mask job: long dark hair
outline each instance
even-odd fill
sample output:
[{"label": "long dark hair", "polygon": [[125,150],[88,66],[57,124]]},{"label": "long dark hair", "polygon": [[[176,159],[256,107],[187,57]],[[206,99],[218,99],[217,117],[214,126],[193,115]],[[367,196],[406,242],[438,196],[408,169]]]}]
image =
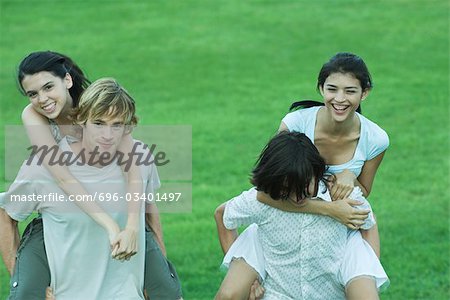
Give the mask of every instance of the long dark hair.
[{"label": "long dark hair", "polygon": [[65,55],[51,51],[38,51],[30,54],[22,60],[18,68],[17,75],[18,84],[22,93],[24,93],[22,82],[26,75],[32,75],[45,70],[62,79],[66,76],[67,72],[72,77],[73,85],[69,90],[73,103],[73,107],[77,107],[82,92],[86,89],[90,82],[85,76],[81,69],[72,59]]},{"label": "long dark hair", "polygon": [[323,65],[319,73],[317,81],[317,91],[323,86],[325,81],[328,76],[333,73],[348,73],[352,74],[359,80],[361,87],[363,91],[372,89],[373,85],[370,73],[365,63],[362,58],[354,54],[345,52],[337,53],[337,54],[330,58],[330,60]]},{"label": "long dark hair", "polygon": [[[362,58],[352,53],[344,52],[340,52],[331,57],[329,61],[324,64],[319,72],[317,80],[317,90],[320,91],[324,84],[326,79],[333,73],[349,73],[354,75],[359,81],[363,91],[369,90],[373,88],[373,82],[369,71],[365,63]],[[324,106],[322,102],[311,100],[304,100],[291,103],[290,111],[301,108],[307,108],[315,106]],[[356,111],[362,113],[360,105]]]},{"label": "long dark hair", "polygon": [[[270,195],[273,200],[287,200],[292,192],[297,197],[296,202],[301,203],[307,197],[316,196],[319,181],[325,181],[326,164],[316,148],[308,137],[304,133],[283,131],[272,138],[264,148],[257,161],[252,173],[251,183],[255,186],[257,190],[262,191]],[[315,180],[315,188],[314,195],[309,194],[308,190],[311,180]]]}]

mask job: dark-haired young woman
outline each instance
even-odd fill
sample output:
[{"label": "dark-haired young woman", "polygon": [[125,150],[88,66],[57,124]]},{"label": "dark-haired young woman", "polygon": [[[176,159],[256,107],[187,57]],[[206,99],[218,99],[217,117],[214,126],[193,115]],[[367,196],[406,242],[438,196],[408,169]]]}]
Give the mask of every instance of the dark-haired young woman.
[{"label": "dark-haired young woman", "polygon": [[[360,57],[351,53],[338,53],[323,65],[319,73],[317,87],[323,98],[323,103],[314,103],[310,101],[294,103],[293,106],[307,107],[290,113],[283,118],[279,131],[295,131],[305,133],[316,146],[328,166],[328,171],[335,176],[334,183],[329,187],[332,199],[340,201],[327,202],[307,200],[301,207],[289,207],[281,202],[262,202],[280,209],[295,212],[318,214],[332,217],[350,228],[342,266],[346,270],[341,280],[347,299],[378,299],[378,289],[387,287],[389,281],[377,257],[379,253],[379,238],[376,224],[369,230],[358,230],[367,216],[361,211],[351,206],[357,204],[347,197],[358,186],[365,197],[369,196],[374,178],[389,143],[388,135],[377,125],[360,114],[360,104],[368,95],[372,87],[372,80],[366,65]],[[226,255],[224,265],[229,264],[233,258],[242,258],[246,262],[246,255],[257,250],[253,243],[258,243],[256,229],[252,235],[246,234],[246,240],[238,238]],[[259,261],[251,265],[241,260],[237,262],[241,265],[239,274],[231,275],[227,274],[227,278],[238,278],[261,275],[264,263]],[[237,239],[231,232],[222,234],[221,240]],[[242,245],[247,245],[250,250],[247,254]],[[247,294],[251,287],[247,283]],[[218,296],[222,295],[220,289]]]},{"label": "dark-haired young woman", "polygon": [[[62,54],[50,51],[41,51],[31,53],[21,61],[18,69],[17,80],[22,93],[30,100],[30,104],[25,107],[22,113],[22,120],[32,145],[54,147],[64,136],[76,137],[78,133],[71,119],[72,108],[77,107],[81,95],[89,83],[83,72],[72,59]],[[12,277],[10,283],[10,299],[45,299],[45,288],[51,283],[43,236],[42,218],[38,217],[30,222],[19,244],[19,238],[16,223],[0,208],[0,250],[7,268]],[[175,270],[163,255],[165,251],[158,214],[153,214],[145,216],[150,229],[146,235],[146,273],[158,274],[162,276],[146,276],[145,286],[148,294],[159,293],[164,288],[171,299],[180,299],[181,290]],[[126,227],[121,229],[114,220],[94,203],[80,201],[76,203],[101,226],[105,229],[105,234],[108,234],[116,258],[122,260],[130,258],[137,250],[136,238],[137,222],[136,214],[130,210]],[[65,166],[54,165],[49,168],[49,157],[43,157],[44,165],[57,181],[60,188],[69,195],[86,195],[86,191]],[[132,191],[139,189],[142,184],[139,173],[132,167],[127,174],[128,180],[128,188]],[[120,149],[125,153],[132,148],[132,136],[128,135]],[[159,246],[155,247],[155,240]],[[159,281],[156,286],[154,281]]]}]

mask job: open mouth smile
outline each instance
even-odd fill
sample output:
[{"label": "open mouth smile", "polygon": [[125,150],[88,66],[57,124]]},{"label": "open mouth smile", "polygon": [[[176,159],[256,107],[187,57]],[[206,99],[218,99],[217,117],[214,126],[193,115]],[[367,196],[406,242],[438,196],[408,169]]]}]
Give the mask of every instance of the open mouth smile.
[{"label": "open mouth smile", "polygon": [[350,106],[349,105],[333,104],[332,105],[332,106],[336,111],[341,113],[346,111]]},{"label": "open mouth smile", "polygon": [[42,109],[43,110],[48,113],[50,113],[54,111],[56,107],[56,103],[55,102],[51,102],[53,103],[50,103],[46,105],[41,107]]}]

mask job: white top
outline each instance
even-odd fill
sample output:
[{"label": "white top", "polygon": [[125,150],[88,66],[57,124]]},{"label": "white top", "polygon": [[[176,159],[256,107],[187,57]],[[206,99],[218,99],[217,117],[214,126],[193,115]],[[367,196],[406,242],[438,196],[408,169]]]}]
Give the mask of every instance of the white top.
[{"label": "white top", "polygon": [[[224,224],[227,229],[234,229],[241,225],[246,225],[254,223],[258,225],[258,238],[262,247],[266,264],[267,275],[264,286],[266,290],[264,299],[344,299],[344,290],[336,278],[341,264],[347,238],[347,231],[346,227],[333,219],[325,216],[285,212],[262,203],[256,199],[257,191],[252,188],[227,202],[223,218]],[[329,195],[317,195],[323,199],[330,199]]]},{"label": "white top", "polygon": [[[340,165],[329,165],[328,171],[333,174],[342,172],[345,168],[351,171],[358,177],[360,174],[363,166],[365,162],[374,158],[381,153],[386,150],[389,145],[389,139],[386,132],[376,124],[357,112],[356,114],[360,120],[360,136],[353,158],[349,161]],[[314,133],[318,111],[322,106],[310,107],[312,108],[300,109],[287,114],[282,121],[287,127],[289,131],[303,132],[314,144]]]},{"label": "white top", "polygon": [[[51,275],[51,284],[57,300],[90,299],[144,299],[142,294],[143,286],[145,242],[144,230],[140,231],[138,239],[139,245],[138,253],[128,261],[122,262],[112,259],[108,236],[104,229],[85,213],[81,211],[75,203],[68,201],[68,197],[61,190],[45,167],[36,165],[37,157],[30,166],[23,164],[15,181],[7,192],[0,196],[0,204],[11,217],[18,221],[24,220],[34,211],[39,211],[42,215],[44,228],[44,238]],[[69,165],[69,170],[83,185],[89,193],[94,194],[106,193],[124,196],[127,189],[121,168],[115,163],[99,168],[88,166]],[[124,198],[114,202],[101,202],[98,197],[96,202],[115,219],[121,228],[125,226],[127,218],[127,203]],[[145,192],[150,193],[157,189],[160,184],[156,168],[153,164],[149,166],[141,166],[141,172],[143,177]],[[34,195],[62,197],[63,201],[10,201],[13,195],[23,196]],[[65,137],[59,145],[62,151],[72,151]],[[143,208],[139,227],[144,228]]]}]

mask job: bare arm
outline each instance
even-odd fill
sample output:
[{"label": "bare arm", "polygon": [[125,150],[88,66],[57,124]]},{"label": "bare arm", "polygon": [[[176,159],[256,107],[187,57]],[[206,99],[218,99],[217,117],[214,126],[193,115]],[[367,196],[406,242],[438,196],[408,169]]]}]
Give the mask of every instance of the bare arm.
[{"label": "bare arm", "polygon": [[229,249],[238,236],[238,233],[236,229],[232,230],[228,230],[225,226],[223,222],[223,217],[225,209],[226,203],[222,203],[219,207],[216,208],[214,216],[216,222],[219,239],[224,254],[228,252]]},{"label": "bare arm", "polygon": [[156,242],[157,242],[164,256],[166,256],[166,250],[163,238],[163,232],[160,220],[160,218],[157,206],[153,203],[149,203],[148,205],[147,203],[147,211],[148,211],[145,216],[147,225],[151,228],[155,235]]},{"label": "bare arm", "polygon": [[5,265],[11,277],[13,272],[15,263],[15,259],[19,243],[19,233],[18,228],[17,221],[13,220],[4,210],[0,208],[0,251]]},{"label": "bare arm", "polygon": [[284,211],[300,213],[316,214],[331,217],[341,223],[352,229],[358,229],[364,222],[368,215],[369,210],[360,210],[353,207],[361,204],[361,202],[350,199],[345,199],[343,200],[330,202],[319,200],[306,199],[301,205],[294,205],[291,201],[274,200],[270,198],[270,196],[261,192],[258,192],[257,200],[265,204]]},{"label": "bare arm", "polygon": [[357,180],[357,184],[360,186],[364,196],[368,197],[371,191],[375,176],[378,169],[384,157],[385,151],[384,151],[374,158],[370,160],[365,162],[360,175],[359,176]]},{"label": "bare arm", "polygon": [[382,160],[384,156],[385,152],[383,152],[371,160],[365,162],[360,174],[358,178],[356,178],[355,174],[347,169],[339,173],[335,174],[335,183],[331,186],[330,190],[330,194],[333,200],[339,200],[344,198],[348,196],[351,192],[355,186],[359,186],[363,194],[366,198],[370,194],[372,187],[375,175]]},{"label": "bare arm", "polygon": [[[139,195],[138,199],[141,199],[143,189],[142,176],[140,172],[139,166],[136,164],[134,154],[130,159],[129,155],[133,153],[134,147],[134,142],[130,134],[126,134],[123,138],[118,150],[124,153],[124,157],[128,157],[127,159],[131,160],[130,164],[125,164],[121,165],[122,170],[128,183],[127,188],[127,192],[134,196]],[[141,210],[141,201],[130,201],[128,204],[128,218],[126,227],[136,231],[138,230],[139,222],[139,218]]]},{"label": "bare arm", "polygon": [[[22,114],[22,120],[27,131],[31,144],[39,147],[54,147],[58,150],[56,155],[60,154],[59,148],[54,139],[49,127],[48,122],[45,117],[36,112],[29,104],[24,110]],[[66,194],[75,196],[89,194],[78,181],[70,172],[66,166],[61,166],[57,164],[50,166],[50,155],[43,155],[41,157],[43,164],[53,177],[58,185]],[[117,223],[94,202],[88,201],[76,201],[77,205],[108,232],[111,242],[119,230]]]},{"label": "bare arm", "polygon": [[[144,228],[139,228],[141,211],[142,206],[140,201],[129,201],[127,207],[128,211],[127,218],[127,222],[125,228],[118,234],[116,239],[112,243],[120,246],[113,248],[112,257],[120,260],[128,259],[138,252],[138,234],[140,230],[144,230]],[[143,188],[142,178],[139,167],[135,162],[134,152],[134,142],[130,133],[124,135],[117,151],[123,154],[125,164],[121,164],[122,171],[127,183],[127,191],[133,198],[141,199]]]}]

